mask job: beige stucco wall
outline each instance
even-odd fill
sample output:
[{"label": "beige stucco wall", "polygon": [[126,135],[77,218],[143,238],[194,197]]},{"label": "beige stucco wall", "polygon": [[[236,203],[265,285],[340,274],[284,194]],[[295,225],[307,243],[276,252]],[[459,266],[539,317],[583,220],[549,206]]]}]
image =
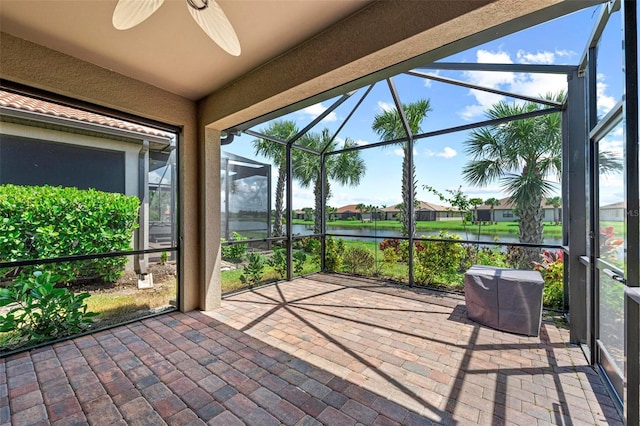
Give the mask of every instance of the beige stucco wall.
[{"label": "beige stucco wall", "polygon": [[179,158],[182,241],[181,246],[181,272],[180,309],[185,311],[205,307],[201,304],[200,251],[199,161],[199,147],[197,126],[196,107],[194,102],[149,85],[4,33],[0,33],[0,78],[72,98],[111,108],[177,126],[182,129],[179,139]]}]

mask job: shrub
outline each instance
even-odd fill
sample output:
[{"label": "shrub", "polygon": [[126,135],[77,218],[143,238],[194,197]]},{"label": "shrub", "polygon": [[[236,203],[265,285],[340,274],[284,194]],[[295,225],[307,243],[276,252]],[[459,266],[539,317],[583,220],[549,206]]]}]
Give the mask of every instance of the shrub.
[{"label": "shrub", "polygon": [[[456,285],[460,284],[462,277],[459,272],[460,272],[461,263],[465,255],[465,249],[461,243],[456,243],[440,241],[422,241],[420,250],[416,252],[416,280],[420,283],[432,283],[451,284]],[[459,236],[442,231],[438,236],[427,238],[430,239],[437,239],[460,240]]]},{"label": "shrub", "polygon": [[357,247],[351,247],[344,252],[343,260],[345,265],[348,270],[353,273],[358,273],[360,272],[365,273],[372,269],[375,262],[373,254],[368,249]]},{"label": "shrub", "polygon": [[[138,197],[97,191],[45,186],[41,187],[9,185],[0,185],[0,261],[55,258],[63,256],[104,253],[131,250],[132,233],[137,226],[139,202]],[[98,276],[105,281],[114,281],[122,275],[127,261],[125,256],[72,262],[63,262],[41,266],[27,266],[17,269],[0,271],[0,277],[15,276],[29,277],[38,269],[48,271],[65,283],[78,279]]]},{"label": "shrub", "polygon": [[312,238],[310,238],[306,243],[304,247],[304,251],[307,253],[311,254],[318,255],[320,254],[321,242],[317,240]]},{"label": "shrub", "polygon": [[499,248],[495,248],[483,247],[479,248],[475,245],[471,244],[464,245],[465,251],[465,256],[461,265],[461,270],[467,270],[474,264],[501,267],[508,267],[505,253],[501,252]]},{"label": "shrub", "polygon": [[276,272],[279,276],[279,278],[283,278],[286,274],[287,270],[286,250],[282,248],[276,248],[273,253],[269,261],[269,265],[273,267]]},{"label": "shrub", "polygon": [[263,270],[265,263],[265,258],[261,254],[257,253],[251,253],[249,256],[249,262],[245,268],[243,269],[243,273],[240,277],[240,279],[243,284],[247,284],[251,287],[260,283],[263,274]]},{"label": "shrub", "polygon": [[293,260],[294,274],[298,275],[302,275],[304,269],[304,265],[306,261],[307,257],[306,253],[303,251],[295,251],[293,254]]},{"label": "shrub", "polygon": [[379,243],[379,249],[384,252],[387,248],[392,248],[397,251],[398,251],[400,243],[400,239],[386,239]]},{"label": "shrub", "polygon": [[564,276],[563,251],[556,251],[544,250],[541,255],[541,262],[534,262],[534,269],[540,272],[543,277],[545,284],[543,294],[543,304],[548,307],[555,308],[562,308],[564,303]]},{"label": "shrub", "polygon": [[0,307],[10,307],[5,315],[0,315],[0,332],[5,332],[4,347],[9,349],[63,337],[78,333],[89,327],[92,322],[91,318],[97,314],[87,311],[86,300],[90,295],[86,293],[76,294],[65,288],[56,288],[55,284],[61,278],[48,272],[43,273],[39,271],[28,277],[20,276],[6,288],[0,288]]},{"label": "shrub", "polygon": [[344,240],[340,239],[336,240],[331,237],[328,237],[325,242],[325,266],[328,271],[338,271],[341,269],[343,261],[343,256],[345,249]]},{"label": "shrub", "polygon": [[[229,262],[234,263],[240,263],[243,259],[247,252],[248,244],[231,244],[227,245],[222,245],[222,259]],[[249,239],[241,236],[238,232],[233,232],[233,237],[231,241],[243,241]],[[226,242],[225,238],[221,238],[222,243]]]},{"label": "shrub", "polygon": [[400,256],[395,248],[391,247],[388,247],[383,250],[383,254],[384,262],[386,265],[390,267],[397,263],[401,260]]}]

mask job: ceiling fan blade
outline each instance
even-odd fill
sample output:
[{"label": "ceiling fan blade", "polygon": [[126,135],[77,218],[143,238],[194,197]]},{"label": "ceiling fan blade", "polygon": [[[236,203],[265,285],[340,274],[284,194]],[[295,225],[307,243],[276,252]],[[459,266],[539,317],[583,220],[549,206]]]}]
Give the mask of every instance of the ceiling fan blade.
[{"label": "ceiling fan blade", "polygon": [[230,54],[235,56],[239,56],[241,52],[240,43],[233,27],[220,6],[213,0],[209,0],[208,7],[200,10],[188,6],[189,11],[194,19],[207,35],[222,48]]},{"label": "ceiling fan blade", "polygon": [[114,10],[112,20],[113,25],[116,29],[121,30],[129,29],[139,24],[145,20],[150,16],[163,4],[164,0],[119,0]]}]

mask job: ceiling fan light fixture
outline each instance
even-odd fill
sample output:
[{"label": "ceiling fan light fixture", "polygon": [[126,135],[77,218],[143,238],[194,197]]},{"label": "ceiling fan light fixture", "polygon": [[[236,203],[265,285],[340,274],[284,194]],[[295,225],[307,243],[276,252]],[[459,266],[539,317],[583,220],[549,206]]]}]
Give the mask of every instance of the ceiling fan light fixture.
[{"label": "ceiling fan light fixture", "polygon": [[112,18],[112,23],[115,28],[119,30],[126,30],[134,27],[148,18],[163,4],[164,0],[147,0],[143,1],[137,0],[119,0],[114,10]]},{"label": "ceiling fan light fixture", "polygon": [[[241,51],[240,43],[233,27],[220,6],[213,0],[186,0],[188,11],[199,26],[210,38],[228,53],[234,56],[239,56]],[[119,30],[129,29],[141,23],[149,17],[163,4],[164,0],[118,0],[112,16],[112,22],[114,27]]]},{"label": "ceiling fan light fixture", "polygon": [[186,0],[188,4],[188,5],[197,10],[202,10],[208,7],[208,0]]},{"label": "ceiling fan light fixture", "polygon": [[190,14],[203,31],[215,42],[228,53],[234,56],[239,56],[241,52],[240,44],[234,29],[221,7],[213,0],[187,0],[188,8]]}]

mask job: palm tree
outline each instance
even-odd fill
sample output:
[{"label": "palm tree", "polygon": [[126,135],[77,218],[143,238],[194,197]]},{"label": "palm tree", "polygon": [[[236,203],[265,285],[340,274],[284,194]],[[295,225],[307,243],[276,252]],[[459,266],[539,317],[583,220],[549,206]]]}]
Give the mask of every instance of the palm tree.
[{"label": "palm tree", "polygon": [[361,223],[362,222],[364,222],[364,218],[363,216],[364,212],[366,209],[366,205],[362,203],[358,203],[355,208],[360,212]]},{"label": "palm tree", "polygon": [[[554,189],[554,183],[548,179],[553,176],[559,177],[561,169],[561,129],[560,114],[554,113],[500,124],[471,131],[471,138],[466,141],[466,152],[472,159],[463,169],[463,178],[472,185],[485,186],[495,180],[499,180],[519,214],[520,243],[543,243],[543,210],[541,206],[542,199]],[[502,101],[490,107],[486,114],[489,119],[496,119],[539,110],[542,105],[532,102],[512,104]],[[546,96],[550,99],[560,102],[564,101],[564,92]]]},{"label": "palm tree", "polygon": [[[402,203],[400,208],[402,216],[402,232],[405,237],[409,235],[410,224],[414,222],[415,218],[408,216],[410,195],[413,194],[413,198],[416,199],[416,190],[415,163],[413,169],[409,171],[409,160],[408,143],[402,143],[403,151],[402,192]],[[385,140],[391,140],[406,137],[406,133],[402,123],[398,109],[394,108],[375,115],[372,129]],[[431,109],[429,99],[422,99],[412,103],[403,106],[410,130],[413,135],[420,133],[421,129],[420,125]]]},{"label": "palm tree", "polygon": [[371,221],[374,221],[377,211],[377,206],[371,205],[371,204],[366,206],[366,211],[371,214]]},{"label": "palm tree", "polygon": [[557,196],[549,198],[546,201],[546,205],[549,206],[553,206],[554,210],[554,220],[555,224],[559,224],[560,220],[559,219],[559,214],[558,216],[559,210],[557,210],[561,207],[562,203],[561,197],[560,196]]},{"label": "palm tree", "polygon": [[[559,179],[561,168],[561,155],[562,135],[560,113],[555,113],[498,124],[472,131],[470,139],[466,141],[466,152],[472,160],[463,168],[463,178],[472,185],[485,186],[496,180],[500,181],[519,215],[519,242],[541,244],[543,240],[543,216],[542,199],[553,191],[554,183],[550,178]],[[534,102],[518,103],[510,103],[502,101],[491,106],[486,114],[489,119],[497,119],[540,110],[543,106]],[[621,168],[621,163],[610,152],[601,156],[600,169],[604,173]],[[531,250],[525,250],[522,266],[530,266],[530,260],[537,260],[535,252]],[[564,91],[554,94],[546,94],[547,99],[563,103],[565,96]]]},{"label": "palm tree", "polygon": [[500,205],[500,200],[494,197],[484,200],[484,204],[490,206],[490,212],[491,222],[495,224],[495,214],[494,210],[495,206],[496,206]]},{"label": "palm tree", "polygon": [[328,220],[330,221],[334,220],[334,215],[337,211],[337,209],[336,207],[332,207],[327,205],[326,208],[326,212]]},{"label": "palm tree", "polygon": [[[315,201],[314,233],[318,234],[322,232],[321,223],[322,206],[325,205],[330,195],[330,180],[334,180],[340,184],[354,186],[358,185],[366,170],[365,162],[360,156],[359,151],[348,151],[337,154],[325,156],[325,175],[324,179],[325,191],[325,200],[322,199],[322,183],[320,156],[302,152],[295,156],[293,164],[294,175],[303,187],[307,187],[313,185]],[[337,142],[331,139],[331,135],[328,129],[323,129],[320,134],[309,133],[301,138],[300,145],[319,151],[326,148],[326,153],[337,149]],[[344,144],[344,148],[355,146],[355,142],[347,138]]]},{"label": "palm tree", "polygon": [[[273,237],[279,237],[283,235],[283,215],[284,195],[286,179],[286,146],[267,139],[256,139],[252,143],[256,155],[261,155],[272,160],[278,171],[278,176],[275,195],[275,209],[273,227]],[[262,133],[268,136],[275,137],[282,140],[287,141],[298,133],[297,127],[293,121],[275,121],[270,124]]]},{"label": "palm tree", "polygon": [[474,221],[479,222],[478,216],[478,212],[477,207],[482,204],[483,204],[483,200],[479,198],[473,198],[469,200],[469,204],[474,208]]}]

